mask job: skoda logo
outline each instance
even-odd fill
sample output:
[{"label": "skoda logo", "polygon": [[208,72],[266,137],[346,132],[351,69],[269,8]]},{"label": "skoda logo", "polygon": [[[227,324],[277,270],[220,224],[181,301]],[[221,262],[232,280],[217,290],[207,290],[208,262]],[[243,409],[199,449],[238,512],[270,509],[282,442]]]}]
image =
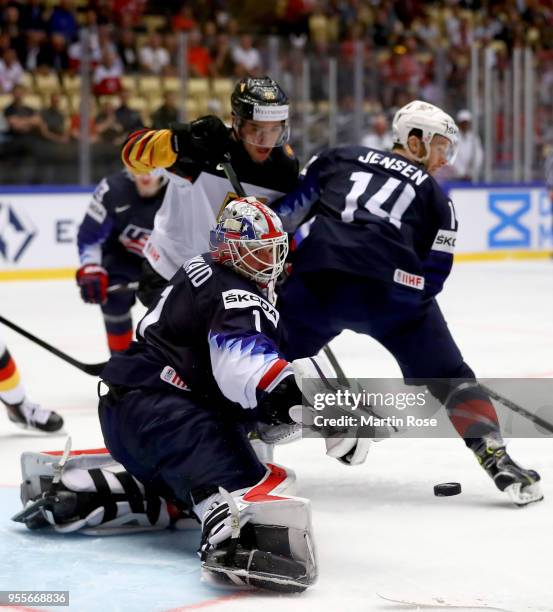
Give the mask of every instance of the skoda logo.
[{"label": "skoda logo", "polygon": [[21,257],[29,245],[36,234],[36,229],[30,220],[24,212],[20,210],[16,210],[10,203],[0,202],[0,254],[5,262],[16,263]]}]

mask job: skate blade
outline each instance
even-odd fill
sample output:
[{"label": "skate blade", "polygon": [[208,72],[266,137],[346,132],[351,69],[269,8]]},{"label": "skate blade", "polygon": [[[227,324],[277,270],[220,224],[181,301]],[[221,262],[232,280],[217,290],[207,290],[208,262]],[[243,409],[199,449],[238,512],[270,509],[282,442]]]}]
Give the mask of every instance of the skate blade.
[{"label": "skate blade", "polygon": [[290,593],[297,592],[302,592],[307,589],[308,585],[303,581],[299,581],[289,577],[236,568],[228,568],[202,563],[202,581],[207,582],[215,586],[224,587],[232,587],[244,590],[259,589]]},{"label": "skate blade", "polygon": [[544,499],[544,496],[541,490],[540,484],[536,482],[523,488],[521,483],[514,483],[506,488],[505,491],[508,495],[511,501],[517,506],[522,507],[532,503],[538,502]]}]

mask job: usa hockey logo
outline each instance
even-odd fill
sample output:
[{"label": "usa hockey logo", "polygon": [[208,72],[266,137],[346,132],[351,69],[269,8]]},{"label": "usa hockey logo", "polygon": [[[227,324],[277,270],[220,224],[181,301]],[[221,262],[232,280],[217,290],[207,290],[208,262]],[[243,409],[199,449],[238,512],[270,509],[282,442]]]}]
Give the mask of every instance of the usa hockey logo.
[{"label": "usa hockey logo", "polygon": [[133,224],[130,224],[120,233],[119,240],[127,250],[142,257],[144,248],[151,232],[147,229],[139,227]]},{"label": "usa hockey logo", "polygon": [[5,262],[17,263],[21,258],[33,239],[37,233],[35,226],[22,210],[17,211],[10,203],[0,203],[0,252]]}]

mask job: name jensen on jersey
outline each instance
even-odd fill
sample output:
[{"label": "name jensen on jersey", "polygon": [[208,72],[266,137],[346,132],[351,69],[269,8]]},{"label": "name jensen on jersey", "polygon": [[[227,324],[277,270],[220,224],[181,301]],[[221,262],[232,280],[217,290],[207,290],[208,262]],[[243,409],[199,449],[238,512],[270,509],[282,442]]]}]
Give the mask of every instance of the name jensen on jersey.
[{"label": "name jensen on jersey", "polygon": [[363,163],[370,164],[375,164],[383,166],[388,169],[399,171],[401,175],[420,185],[430,176],[427,173],[406,161],[384,155],[381,153],[373,151],[369,151],[365,157],[359,155],[358,160]]},{"label": "name jensen on jersey", "polygon": [[275,307],[261,297],[253,293],[243,290],[229,290],[222,292],[223,303],[225,309],[240,308],[249,308],[255,306],[260,307],[262,311],[270,322],[276,327],[277,327],[279,319],[279,314]]}]

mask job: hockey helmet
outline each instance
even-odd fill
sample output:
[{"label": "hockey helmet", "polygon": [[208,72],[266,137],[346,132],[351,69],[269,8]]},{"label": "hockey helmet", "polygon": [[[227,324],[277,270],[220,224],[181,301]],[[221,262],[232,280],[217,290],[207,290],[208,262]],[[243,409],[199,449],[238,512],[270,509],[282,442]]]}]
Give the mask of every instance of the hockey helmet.
[{"label": "hockey helmet", "polygon": [[[251,121],[257,124],[265,122],[281,122],[280,130],[276,138],[272,137],[275,142],[272,146],[281,146],[287,142],[289,137],[289,129],[288,120],[289,114],[288,97],[276,81],[267,76],[259,78],[247,77],[240,80],[235,87],[231,97],[231,105],[233,117],[233,127],[240,138],[254,144],[260,144],[254,136],[249,138],[240,133],[245,121]],[[258,134],[268,129],[274,130],[274,127],[264,128],[261,124],[258,128]]]},{"label": "hockey helmet", "polygon": [[214,260],[224,265],[231,267],[244,276],[263,286],[276,279],[283,269],[288,251],[288,235],[284,232],[280,218],[270,208],[253,197],[244,197],[232,201],[225,206],[214,229],[210,233],[210,249]]},{"label": "hockey helmet", "polygon": [[394,144],[399,145],[408,151],[408,139],[413,130],[418,128],[422,133],[421,139],[425,146],[426,154],[422,157],[416,159],[421,163],[427,163],[430,153],[430,143],[435,135],[440,135],[449,140],[450,144],[446,152],[446,158],[449,163],[453,162],[457,153],[459,130],[453,118],[435,105],[423,101],[417,100],[406,104],[395,113],[392,124],[392,132]]}]

